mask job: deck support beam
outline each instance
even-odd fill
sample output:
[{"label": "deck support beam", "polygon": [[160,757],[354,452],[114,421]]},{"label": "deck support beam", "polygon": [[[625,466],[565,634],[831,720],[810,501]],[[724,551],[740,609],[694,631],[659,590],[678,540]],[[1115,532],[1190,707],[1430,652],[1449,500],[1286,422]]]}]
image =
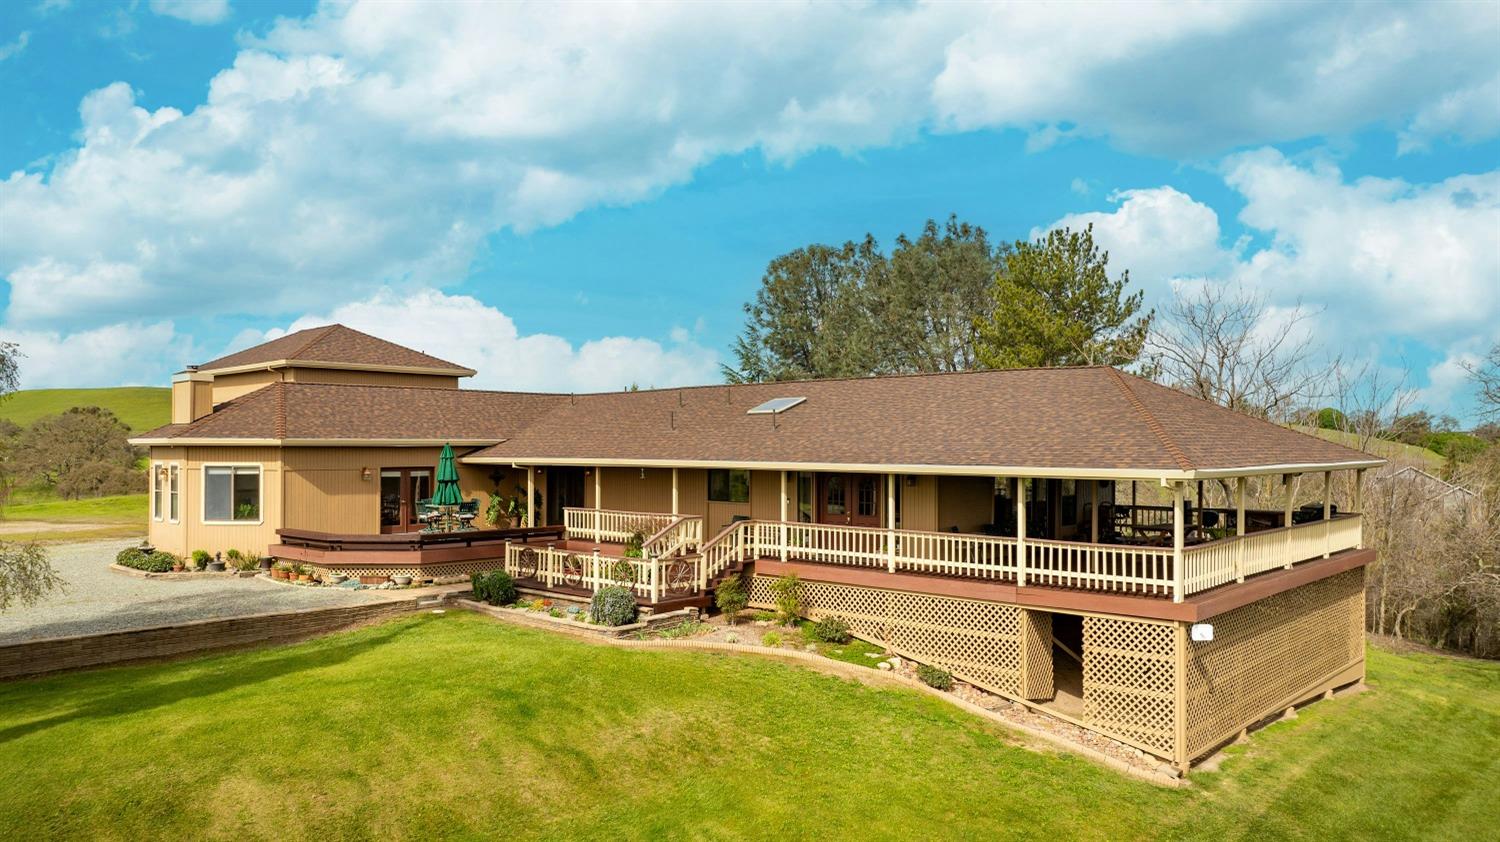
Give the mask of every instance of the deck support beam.
[{"label": "deck support beam", "polygon": [[1099,544],[1099,506],[1098,502],[1099,494],[1099,481],[1096,479],[1090,481],[1090,511],[1092,512],[1091,521],[1091,542],[1095,544]]},{"label": "deck support beam", "polygon": [[[1247,530],[1245,501],[1247,478],[1242,476],[1236,478],[1235,491],[1236,519],[1236,535],[1242,540]],[[1241,540],[1237,542],[1235,553],[1235,565],[1236,581],[1241,583],[1245,581],[1243,561],[1245,549],[1245,542]]]},{"label": "deck support beam", "polygon": [[1332,482],[1332,471],[1323,471],[1323,513],[1325,546],[1322,557],[1327,559],[1330,555],[1331,539],[1331,504]]},{"label": "deck support beam", "polygon": [[887,509],[886,518],[887,533],[886,538],[887,564],[888,572],[895,573],[896,541],[895,529],[896,519],[896,473],[887,473],[886,504]]},{"label": "deck support beam", "polygon": [[1026,583],[1026,558],[1027,554],[1025,540],[1026,525],[1025,480],[1017,476],[1014,481],[1016,485],[1016,557],[1017,583],[1018,587],[1024,587]]},{"label": "deck support beam", "polygon": [[1185,591],[1184,549],[1185,537],[1184,508],[1184,490],[1182,482],[1172,482],[1173,506],[1173,602],[1183,602]]},{"label": "deck support beam", "polygon": [[788,531],[787,527],[788,517],[788,510],[787,471],[783,470],[780,473],[780,497],[779,556],[782,562],[788,561]]},{"label": "deck support beam", "polygon": [[672,486],[671,509],[671,514],[675,517],[679,515],[679,469],[676,467],[672,467]]},{"label": "deck support beam", "polygon": [[535,466],[527,465],[527,489],[526,524],[528,528],[535,527]]},{"label": "deck support beam", "polygon": [[[1283,474],[1282,479],[1284,490],[1284,510],[1283,525],[1286,529],[1286,555],[1289,560],[1291,555],[1292,535],[1290,528],[1293,524],[1294,482],[1296,475],[1290,474]],[[1291,569],[1293,565],[1290,560],[1284,565],[1284,569]]]}]

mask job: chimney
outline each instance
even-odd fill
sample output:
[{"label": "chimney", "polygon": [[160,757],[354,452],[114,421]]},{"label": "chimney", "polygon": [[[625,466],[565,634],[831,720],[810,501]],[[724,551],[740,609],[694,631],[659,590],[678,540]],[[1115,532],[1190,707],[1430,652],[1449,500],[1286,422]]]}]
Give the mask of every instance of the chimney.
[{"label": "chimney", "polygon": [[172,381],[172,411],[171,424],[186,424],[197,420],[211,413],[213,408],[212,397],[212,375],[201,373],[191,368],[173,375]]}]

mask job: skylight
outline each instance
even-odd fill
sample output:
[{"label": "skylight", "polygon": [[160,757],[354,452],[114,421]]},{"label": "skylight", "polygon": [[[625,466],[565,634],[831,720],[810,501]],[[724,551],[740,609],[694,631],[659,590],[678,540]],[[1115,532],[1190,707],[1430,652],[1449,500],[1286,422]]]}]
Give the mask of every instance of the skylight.
[{"label": "skylight", "polygon": [[805,401],[806,397],[779,397],[767,401],[748,410],[746,414],[778,414],[786,411]]}]

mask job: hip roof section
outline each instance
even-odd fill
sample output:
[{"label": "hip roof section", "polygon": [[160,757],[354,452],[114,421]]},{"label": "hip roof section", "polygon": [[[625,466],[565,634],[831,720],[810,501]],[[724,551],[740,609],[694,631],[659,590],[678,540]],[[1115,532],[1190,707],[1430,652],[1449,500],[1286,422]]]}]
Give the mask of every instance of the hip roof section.
[{"label": "hip roof section", "polygon": [[[469,462],[607,464],[839,465],[1133,472],[1149,477],[1286,465],[1371,467],[1382,462],[1366,453],[1255,419],[1106,366],[914,375],[570,395],[280,382],[225,404],[195,423],[162,427],[136,439],[144,444],[186,440],[271,440],[287,444],[336,441],[449,441],[490,445],[464,458]],[[782,413],[748,414],[757,405],[786,396],[806,399]]]}]

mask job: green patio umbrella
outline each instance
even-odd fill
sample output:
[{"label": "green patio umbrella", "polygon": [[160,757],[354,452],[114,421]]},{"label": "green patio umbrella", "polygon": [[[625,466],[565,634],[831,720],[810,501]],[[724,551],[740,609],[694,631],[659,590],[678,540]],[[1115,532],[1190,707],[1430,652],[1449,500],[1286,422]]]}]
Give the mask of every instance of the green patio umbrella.
[{"label": "green patio umbrella", "polygon": [[459,480],[453,450],[450,444],[445,444],[441,452],[437,468],[435,488],[431,503],[437,506],[459,506],[464,502],[459,486]]}]

